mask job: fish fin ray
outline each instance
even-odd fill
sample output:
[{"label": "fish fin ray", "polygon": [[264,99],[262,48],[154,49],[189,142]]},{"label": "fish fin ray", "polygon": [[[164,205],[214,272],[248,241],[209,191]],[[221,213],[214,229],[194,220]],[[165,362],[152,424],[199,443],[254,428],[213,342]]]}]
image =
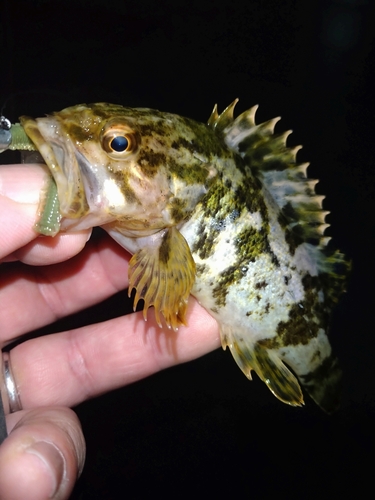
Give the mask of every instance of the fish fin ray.
[{"label": "fish fin ray", "polygon": [[142,247],[132,257],[129,264],[129,296],[135,288],[134,309],[140,299],[144,300],[143,316],[146,320],[147,311],[150,306],[154,306],[156,320],[159,326],[163,326],[159,315],[162,314],[168,327],[172,327],[175,331],[182,324],[186,324],[186,314],[188,298],[195,279],[195,264],[186,240],[174,226],[161,232],[156,244]]},{"label": "fish fin ray", "polygon": [[206,124],[215,130],[219,131],[223,131],[229,124],[233,122],[233,117],[234,109],[236,105],[239,100],[237,97],[219,116],[217,109],[217,104],[215,104],[214,108],[208,121]]},{"label": "fish fin ray", "polygon": [[257,343],[254,348],[256,363],[254,369],[259,377],[265,382],[267,386],[274,395],[283,402],[293,406],[302,406],[304,402],[302,391],[297,378],[282,361],[277,352],[268,349],[263,347]]},{"label": "fish fin ray", "polygon": [[298,163],[296,156],[302,146],[288,147],[287,140],[292,130],[281,133],[274,133],[275,126],[280,117],[258,124],[254,121],[257,105],[244,112],[237,117],[233,118],[233,110],[238,100],[237,98],[223,113],[219,114],[216,106],[209,120],[209,125],[220,133],[228,147],[240,155],[253,174],[259,179],[269,192],[280,209],[280,222],[288,231],[288,240],[292,248],[306,242],[317,249],[315,255],[320,272],[328,273],[332,278],[328,286],[328,292],[331,296],[333,302],[337,302],[338,298],[345,289],[348,274],[350,270],[350,262],[339,252],[334,252],[327,244],[331,238],[324,236],[325,231],[329,225],[325,221],[326,216],[329,212],[322,209],[323,196],[315,194],[315,186],[319,180],[307,178],[307,169],[310,163]]},{"label": "fish fin ray", "polygon": [[331,414],[338,410],[341,401],[341,392],[342,372],[336,357],[332,353],[326,357],[316,369],[306,374],[299,375],[299,378],[303,387],[310,396],[326,413]]},{"label": "fish fin ray", "polygon": [[299,235],[306,240],[316,239],[322,247],[326,241],[323,237],[323,233],[328,226],[325,222],[325,216],[327,212],[322,211],[322,196],[316,196],[314,188],[317,180],[308,179],[306,175],[308,163],[297,163],[296,156],[302,145],[290,148],[286,144],[288,136],[293,132],[291,130],[278,134],[273,133],[280,116],[259,124],[255,123],[255,114],[258,106],[255,106],[239,115],[237,118],[233,118],[233,111],[238,99],[237,99],[219,115],[216,106],[209,120],[209,125],[224,135],[224,140],[228,147],[242,156],[254,175],[259,178],[271,194],[278,205],[288,223],[292,225],[299,224]]},{"label": "fish fin ray", "polygon": [[296,376],[287,367],[276,352],[266,348],[256,342],[253,346],[249,346],[242,340],[236,339],[229,329],[226,329],[225,333],[222,333],[222,344],[224,349],[228,345],[236,362],[247,378],[251,380],[251,370],[255,371],[259,377],[276,397],[283,402],[292,406],[302,406],[304,402],[302,391]]}]

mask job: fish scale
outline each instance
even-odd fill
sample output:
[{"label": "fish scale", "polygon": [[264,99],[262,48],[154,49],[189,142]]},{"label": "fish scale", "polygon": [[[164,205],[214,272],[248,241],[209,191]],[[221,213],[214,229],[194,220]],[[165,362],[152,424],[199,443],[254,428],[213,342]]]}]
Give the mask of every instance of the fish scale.
[{"label": "fish scale", "polygon": [[[57,195],[51,195],[43,211],[57,210],[57,217],[43,233],[53,235],[60,231],[73,231],[100,225],[121,245],[133,254],[129,264],[129,294],[136,289],[134,306],[143,299],[145,319],[150,306],[154,306],[157,323],[177,329],[185,320],[188,296],[193,294],[219,324],[223,349],[229,347],[236,362],[249,379],[254,370],[278,399],[293,406],[303,405],[301,385],[326,412],[334,412],[339,402],[341,372],[327,337],[331,310],[344,290],[350,265],[343,255],[327,246],[330,237],[324,236],[326,211],[322,210],[322,196],[316,195],[314,188],[317,181],[306,177],[307,164],[298,164],[295,158],[300,147],[290,148],[285,144],[291,131],[275,135],[274,129],[279,117],[256,125],[254,107],[234,118],[235,101],[220,114],[215,107],[206,125],[180,116],[149,109],[130,108],[104,103],[73,106],[44,118],[21,117],[21,126],[49,167],[57,188]],[[43,220],[50,220],[53,216],[43,214]]]}]

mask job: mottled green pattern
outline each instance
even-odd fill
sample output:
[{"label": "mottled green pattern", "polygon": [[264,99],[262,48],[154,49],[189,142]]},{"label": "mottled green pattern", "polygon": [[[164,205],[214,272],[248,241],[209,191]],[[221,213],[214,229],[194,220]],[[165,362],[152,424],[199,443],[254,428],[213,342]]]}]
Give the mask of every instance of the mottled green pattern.
[{"label": "mottled green pattern", "polygon": [[[296,157],[299,146],[290,150],[285,143],[290,132],[274,135],[276,119],[257,125],[254,107],[234,119],[234,101],[220,116],[215,107],[207,125],[157,110],[130,108],[105,103],[75,106],[38,120],[24,119],[23,124],[48,164],[57,183],[64,229],[101,225],[123,246],[134,254],[130,264],[130,288],[137,287],[136,300],[145,300],[145,316],[150,305],[155,305],[157,322],[161,324],[160,313],[173,329],[185,322],[186,300],[190,290],[219,323],[223,347],[228,346],[241,370],[250,378],[253,369],[280,400],[294,406],[303,405],[303,396],[296,376],[317,403],[329,412],[337,407],[340,372],[327,338],[328,323],[332,306],[344,289],[348,265],[341,253],[327,251],[328,238],[324,236],[326,212],[322,210],[322,197],[314,193],[316,181],[306,178],[307,164],[297,164]],[[108,150],[113,131],[126,137],[129,148],[122,152]],[[57,159],[49,145],[57,141],[60,148]],[[51,135],[51,123],[57,132]]]}]

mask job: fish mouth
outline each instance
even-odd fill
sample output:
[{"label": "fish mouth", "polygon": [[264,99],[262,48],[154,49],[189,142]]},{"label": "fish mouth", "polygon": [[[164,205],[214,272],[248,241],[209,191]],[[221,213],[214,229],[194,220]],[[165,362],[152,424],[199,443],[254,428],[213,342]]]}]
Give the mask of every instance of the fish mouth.
[{"label": "fish mouth", "polygon": [[75,148],[70,139],[63,132],[61,123],[55,117],[49,116],[42,118],[34,119],[24,116],[19,119],[26,134],[31,140],[35,146],[37,151],[40,155],[48,167],[57,185],[61,213],[63,217],[76,218],[80,218],[88,212],[88,205],[78,163],[75,154]]},{"label": "fish mouth", "polygon": [[35,146],[35,151],[24,151],[23,158],[24,162],[45,163],[53,177],[57,188],[57,195],[59,203],[59,210],[62,218],[61,229],[65,230],[73,228],[77,230],[86,229],[96,226],[100,226],[112,222],[115,218],[106,208],[107,200],[103,197],[101,179],[96,170],[84,153],[76,145],[64,128],[63,124],[55,116],[49,116],[35,119],[21,116],[20,121],[25,133]]},{"label": "fish mouth", "polygon": [[34,162],[42,159],[49,169],[56,183],[60,214],[63,218],[61,228],[65,230],[72,227],[76,230],[84,229],[110,222],[114,219],[98,206],[97,200],[100,195],[100,184],[97,178],[93,173],[90,162],[83,153],[79,151],[73,141],[66,132],[62,123],[54,116],[34,119],[27,117],[21,117],[20,122],[26,134],[35,145],[36,151],[31,152],[30,157]]}]

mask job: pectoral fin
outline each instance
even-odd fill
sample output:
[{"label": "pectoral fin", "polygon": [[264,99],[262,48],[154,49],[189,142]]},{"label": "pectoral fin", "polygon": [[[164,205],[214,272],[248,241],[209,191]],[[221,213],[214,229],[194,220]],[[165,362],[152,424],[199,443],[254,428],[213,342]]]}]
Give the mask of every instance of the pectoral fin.
[{"label": "pectoral fin", "polygon": [[180,324],[185,324],[185,318],[188,298],[195,279],[195,264],[186,240],[174,226],[165,230],[156,235],[150,244],[142,248],[135,253],[129,263],[129,296],[135,287],[134,310],[140,298],[144,300],[143,314],[146,321],[148,307],[154,305],[157,324],[161,326],[160,312],[164,317],[166,324],[176,330]]}]

